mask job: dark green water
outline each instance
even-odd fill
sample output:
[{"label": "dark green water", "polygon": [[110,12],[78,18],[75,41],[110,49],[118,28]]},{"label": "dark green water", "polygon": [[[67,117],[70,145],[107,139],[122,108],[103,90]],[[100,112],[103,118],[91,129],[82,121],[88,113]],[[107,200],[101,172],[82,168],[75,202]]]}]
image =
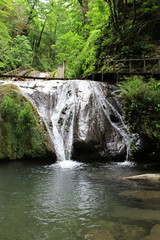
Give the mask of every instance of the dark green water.
[{"label": "dark green water", "polygon": [[136,166],[125,166],[118,164],[100,164],[96,165],[90,164],[75,164],[71,162],[66,163],[49,165],[33,163],[19,162],[9,162],[11,163],[0,164],[0,240],[79,240],[88,239],[93,240],[140,240],[151,234],[151,230],[156,226],[160,225],[160,203],[159,199],[160,193],[160,189],[159,185],[151,185],[121,180],[125,176],[137,174],[146,172],[145,170]]}]

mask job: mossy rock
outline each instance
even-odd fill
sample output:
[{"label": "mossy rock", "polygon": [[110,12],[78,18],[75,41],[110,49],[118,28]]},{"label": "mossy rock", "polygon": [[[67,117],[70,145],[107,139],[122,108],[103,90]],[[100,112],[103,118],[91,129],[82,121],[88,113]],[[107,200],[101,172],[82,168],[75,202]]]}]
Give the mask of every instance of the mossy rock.
[{"label": "mossy rock", "polygon": [[50,161],[55,161],[56,157],[51,141],[46,128],[45,124],[38,114],[37,110],[33,105],[20,91],[17,86],[11,84],[7,84],[0,87],[0,160],[9,159],[7,160],[26,159],[44,159]]}]

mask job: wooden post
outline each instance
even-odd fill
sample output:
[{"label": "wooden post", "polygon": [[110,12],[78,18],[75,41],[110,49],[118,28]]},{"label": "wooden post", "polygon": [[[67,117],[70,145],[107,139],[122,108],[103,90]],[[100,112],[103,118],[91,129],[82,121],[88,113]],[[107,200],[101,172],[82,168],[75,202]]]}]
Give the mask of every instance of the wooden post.
[{"label": "wooden post", "polygon": [[103,83],[103,71],[101,74],[101,80]]},{"label": "wooden post", "polygon": [[113,71],[115,74],[116,70],[116,64],[114,60],[113,62]]},{"label": "wooden post", "polygon": [[144,59],[143,63],[144,61],[144,74],[146,71],[146,61]]},{"label": "wooden post", "polygon": [[158,59],[158,70],[160,73],[160,59]]},{"label": "wooden post", "polygon": [[132,69],[132,64],[130,60],[129,62],[129,73],[131,73]]},{"label": "wooden post", "polygon": [[65,66],[63,61],[63,77],[64,79],[64,74],[65,70],[64,72]]},{"label": "wooden post", "polygon": [[64,69],[62,65],[60,66],[58,66],[57,71],[57,78],[65,79],[64,78]]},{"label": "wooden post", "polygon": [[119,73],[117,72],[116,82],[118,83],[119,79]]}]

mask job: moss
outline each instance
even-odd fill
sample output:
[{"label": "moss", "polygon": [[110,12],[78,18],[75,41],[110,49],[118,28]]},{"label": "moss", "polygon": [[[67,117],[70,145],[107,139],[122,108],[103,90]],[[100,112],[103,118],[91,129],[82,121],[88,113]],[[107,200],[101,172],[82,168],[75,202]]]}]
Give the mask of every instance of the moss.
[{"label": "moss", "polygon": [[20,91],[17,87],[11,84],[0,86],[0,159],[9,159],[11,160],[27,158],[35,158],[42,159],[50,157],[55,160],[55,154],[49,137],[47,131],[45,124],[40,118],[36,109],[31,103]]}]

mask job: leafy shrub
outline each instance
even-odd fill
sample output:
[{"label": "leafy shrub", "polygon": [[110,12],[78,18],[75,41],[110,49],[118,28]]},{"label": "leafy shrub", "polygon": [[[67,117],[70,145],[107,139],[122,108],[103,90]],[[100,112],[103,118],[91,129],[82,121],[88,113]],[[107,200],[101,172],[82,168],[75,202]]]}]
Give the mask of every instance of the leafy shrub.
[{"label": "leafy shrub", "polygon": [[26,36],[22,35],[23,36],[18,35],[13,39],[12,44],[11,53],[10,57],[13,57],[16,67],[29,65],[30,64],[32,63],[33,55],[29,40],[28,39]]},{"label": "leafy shrub", "polygon": [[147,82],[145,82],[141,79],[138,77],[132,77],[134,78],[130,78],[125,82],[119,84],[119,96],[122,97],[122,98],[124,102],[124,106],[127,120],[132,124],[133,130],[137,131],[141,134],[144,134],[153,139],[159,146],[160,142],[160,87],[160,81],[157,81],[153,79]]},{"label": "leafy shrub", "polygon": [[72,74],[71,77],[77,77],[81,75],[84,77],[95,71],[97,62],[98,61],[97,57],[100,46],[100,43],[99,43],[101,35],[101,30],[97,29],[95,30],[91,31],[90,35],[87,40],[81,52],[74,61],[69,67]]},{"label": "leafy shrub", "polygon": [[20,129],[24,129],[28,130],[31,128],[31,124],[34,119],[33,118],[33,113],[31,107],[27,101],[26,106],[25,104],[24,108],[22,108],[20,103],[17,103],[17,101],[9,96],[5,95],[2,101],[0,109],[1,116],[4,120],[9,122],[13,124],[15,124],[16,128],[14,128],[18,131],[20,131]]},{"label": "leafy shrub", "polygon": [[[33,53],[31,48],[30,43],[27,37],[23,35],[22,36],[18,35],[11,41],[10,40],[10,45],[3,47],[3,52],[0,51],[1,54],[0,59],[0,71],[4,71],[2,70],[8,71],[16,68],[22,66],[27,67],[31,65],[33,60]],[[1,46],[1,41],[0,43],[0,48]]]}]

